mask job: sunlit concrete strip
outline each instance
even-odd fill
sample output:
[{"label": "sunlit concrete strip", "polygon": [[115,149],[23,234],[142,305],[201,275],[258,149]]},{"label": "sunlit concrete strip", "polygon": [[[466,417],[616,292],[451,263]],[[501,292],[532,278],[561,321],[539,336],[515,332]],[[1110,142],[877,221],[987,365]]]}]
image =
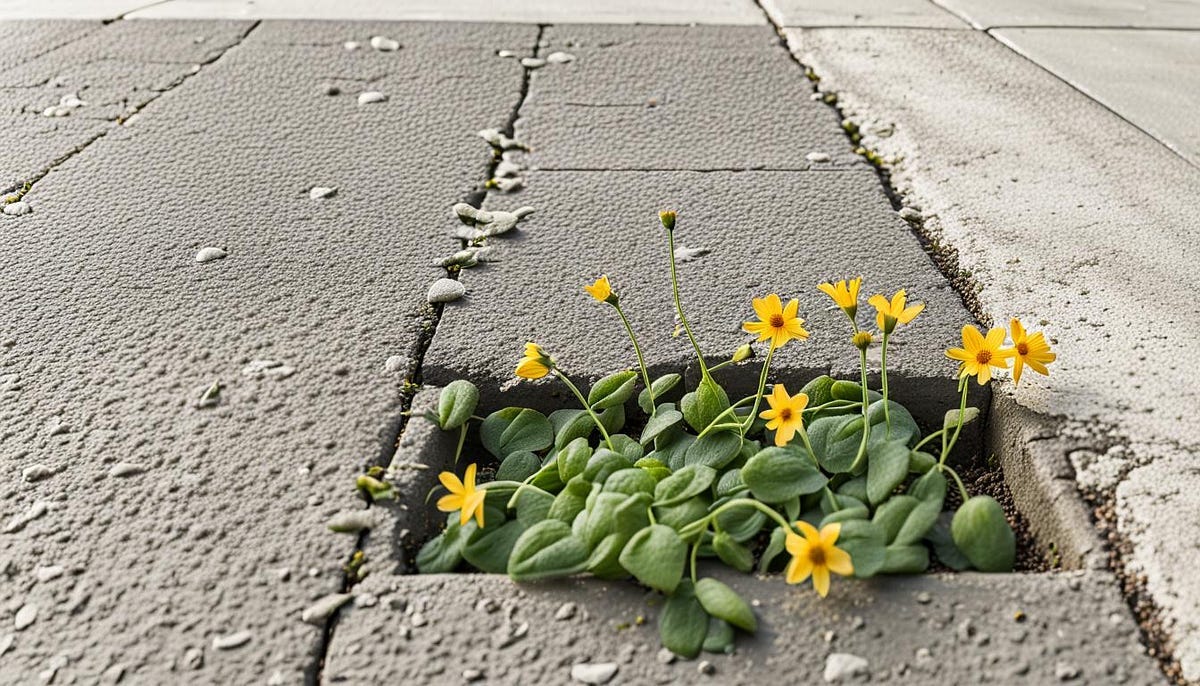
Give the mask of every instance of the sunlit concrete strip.
[{"label": "sunlit concrete strip", "polygon": [[1060,357],[1048,379],[1026,371],[1019,390],[1001,382],[996,390],[1046,420],[1050,435],[1065,439],[1047,459],[1062,460],[1065,452],[1083,489],[1115,498],[1119,530],[1133,545],[1125,560],[1132,574],[1144,574],[1148,595],[1161,609],[1185,675],[1200,679],[1200,587],[1193,583],[1200,556],[1195,528],[1182,523],[1200,520],[1200,476],[1193,464],[1200,447],[1200,427],[1188,413],[1200,404],[1196,326],[1200,309],[1189,295],[1200,289],[1200,223],[1193,200],[1200,195],[1200,170],[1066,84],[981,32],[832,29],[789,31],[794,51],[822,77],[821,88],[838,93],[839,103],[866,134],[864,143],[895,163],[891,178],[907,202],[922,207],[925,229],[976,285],[977,313],[1003,325],[1014,315],[1047,332]]},{"label": "sunlit concrete strip", "polygon": [[130,14],[130,18],[178,18],[347,19],[538,23],[705,24],[762,25],[766,20],[752,0],[711,0],[704,2],[689,0],[615,0],[600,2],[585,0],[407,0],[401,2],[383,2],[372,0],[169,0]]},{"label": "sunlit concrete strip", "polygon": [[761,5],[776,26],[795,27],[875,26],[953,29],[970,29],[969,25],[950,11],[942,9],[928,0],[761,0]]},{"label": "sunlit concrete strip", "polygon": [[1176,0],[1140,0],[1136,2],[1097,2],[1092,0],[1007,0],[998,3],[994,0],[930,0],[935,3],[957,14],[978,28],[1029,26],[1056,27],[1118,27],[1178,29],[1183,28],[1200,28],[1200,3]]}]

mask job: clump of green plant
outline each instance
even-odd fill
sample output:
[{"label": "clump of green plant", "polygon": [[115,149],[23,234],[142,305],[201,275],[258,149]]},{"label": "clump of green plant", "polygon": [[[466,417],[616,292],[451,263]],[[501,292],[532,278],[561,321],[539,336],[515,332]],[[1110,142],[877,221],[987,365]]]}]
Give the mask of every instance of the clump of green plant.
[{"label": "clump of green plant", "polygon": [[[779,382],[767,390],[771,361],[779,347],[809,338],[794,298],[785,304],[776,293],[752,301],[756,318],[742,326],[767,348],[754,395],[732,401],[711,371],[752,357],[749,343],[720,365],[708,366],[681,306],[674,257],[675,213],[663,211],[676,312],[695,353],[701,376],[695,388],[685,389],[679,373],[651,379],[632,327],[606,275],[583,288],[597,301],[612,307],[626,328],[639,368],[604,376],[584,394],[542,347],[529,342],[514,373],[524,379],[558,378],[581,404],[545,415],[529,408],[507,407],[482,418],[474,416],[480,393],[472,383],[459,379],[443,389],[435,419],[445,431],[459,431],[456,465],[471,423],[477,420],[480,443],[498,462],[494,481],[477,485],[477,462],[467,466],[462,478],[449,471],[438,475],[447,492],[436,504],[449,515],[445,530],[421,548],[416,562],[423,573],[451,572],[468,567],[525,582],[582,574],[608,579],[631,578],[667,596],[659,621],[662,644],[680,656],[733,649],[736,631],[755,632],[758,623],[752,607],[725,583],[698,575],[697,560],[710,557],[742,572],[783,568],[787,584],[811,581],[820,597],[828,593],[832,576],[920,573],[929,567],[932,555],[951,568],[998,572],[1012,570],[1016,540],[999,504],[988,495],[971,496],[947,460],[966,425],[979,414],[966,404],[969,378],[985,383],[1012,359],[1016,381],[1026,364],[1042,374],[1053,357],[1041,334],[1028,335],[1015,319],[1012,324],[1012,347],[1004,347],[1005,329],[993,328],[986,336],[970,325],[963,327],[963,347],[946,351],[960,366],[959,406],[946,413],[943,426],[924,437],[910,413],[890,396],[886,371],[890,338],[922,312],[924,304],[909,305],[905,292],[870,297],[877,332],[859,327],[860,278],[818,285],[844,312],[850,324],[849,342],[858,352],[862,378],[858,382],[818,376],[793,395]],[[880,389],[867,387],[867,351],[879,337],[881,349]],[[646,414],[639,436],[623,433],[631,409]],[[963,504],[953,513],[943,511],[950,480],[960,492]]]}]

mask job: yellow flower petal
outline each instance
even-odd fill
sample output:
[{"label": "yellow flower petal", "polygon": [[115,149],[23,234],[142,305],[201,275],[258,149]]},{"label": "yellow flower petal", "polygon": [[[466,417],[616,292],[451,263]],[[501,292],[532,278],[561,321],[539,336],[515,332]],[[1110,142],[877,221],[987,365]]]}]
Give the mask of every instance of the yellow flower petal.
[{"label": "yellow flower petal", "polygon": [[819,541],[823,546],[832,547],[836,542],[840,534],[841,524],[836,522],[827,525],[822,528],[819,533]]},{"label": "yellow flower petal", "polygon": [[826,552],[826,564],[831,572],[844,576],[851,576],[854,572],[851,556],[843,550],[835,547],[830,547]]},{"label": "yellow flower petal", "polygon": [[452,493],[463,493],[465,489],[463,484],[453,472],[443,471],[438,476],[440,482],[446,489]]},{"label": "yellow flower petal", "polygon": [[807,579],[813,572],[813,565],[806,553],[802,555],[793,557],[787,566],[785,579],[787,583],[792,585],[801,583]]},{"label": "yellow flower petal", "polygon": [[830,582],[829,569],[822,565],[813,565],[812,570],[813,586],[819,596],[823,598],[827,596],[829,590]]},{"label": "yellow flower petal", "polygon": [[814,526],[803,520],[800,520],[795,523],[807,541],[811,544],[819,543],[820,539],[820,535],[818,531]]}]

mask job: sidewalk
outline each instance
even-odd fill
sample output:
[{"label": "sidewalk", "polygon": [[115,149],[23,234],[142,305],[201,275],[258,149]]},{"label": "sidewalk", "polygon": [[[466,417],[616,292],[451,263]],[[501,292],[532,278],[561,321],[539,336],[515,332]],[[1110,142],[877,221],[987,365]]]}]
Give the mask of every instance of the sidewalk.
[{"label": "sidewalk", "polygon": [[[1197,553],[1194,452],[1200,438],[1181,415],[1197,402],[1188,351],[1193,305],[1146,298],[1170,278],[1182,294],[1194,280],[1199,141],[1187,120],[1197,74],[1170,65],[1191,50],[1199,18],[1164,2],[1136,16],[1090,12],[1087,19],[1016,4],[999,17],[980,4],[751,2],[596,4],[414,5],[363,18],[414,22],[290,21],[344,19],[376,3],[106,2],[77,6],[3,0],[4,16],[47,15],[43,21],[0,21],[1,187],[29,211],[0,214],[6,320],[0,326],[0,462],[10,488],[0,500],[0,622],[0,682],[358,683],[399,678],[458,684],[475,668],[491,683],[566,682],[578,661],[619,663],[614,683],[685,680],[748,684],[768,675],[817,681],[830,653],[873,654],[872,680],[1165,682],[1140,641],[1174,651],[1168,674],[1200,680],[1199,595],[1189,578]],[[607,270],[638,320],[653,369],[686,371],[687,345],[672,336],[658,208],[679,208],[681,244],[711,252],[681,266],[685,303],[713,359],[725,358],[743,339],[736,327],[752,296],[771,289],[798,297],[813,338],[778,361],[775,376],[791,385],[819,373],[850,374],[837,321],[812,284],[855,271],[880,292],[903,287],[929,308],[897,349],[894,386],[922,419],[938,418],[954,389],[953,368],[937,362],[964,322],[1012,315],[1046,322],[1061,357],[1054,376],[998,385],[974,400],[991,408],[988,439],[1041,546],[1054,545],[1065,571],[990,577],[969,574],[875,581],[816,605],[775,579],[738,578],[768,629],[734,656],[709,657],[716,674],[655,660],[654,609],[633,585],[575,584],[521,591],[502,578],[406,576],[406,552],[423,531],[424,470],[414,471],[401,507],[372,509],[373,532],[358,540],[325,528],[333,514],[363,507],[352,485],[366,467],[395,460],[434,465],[446,455],[424,419],[403,417],[417,384],[472,378],[484,391],[484,405],[565,403],[536,384],[500,394],[522,345],[532,334],[579,378],[595,378],[630,361],[610,344],[618,325],[595,317],[579,284]],[[462,201],[502,210],[534,208],[488,264],[461,273],[466,298],[443,306],[426,302],[441,260],[458,249],[450,207]],[[491,152],[477,130],[507,129],[531,151],[507,154],[524,186],[513,194],[487,189]],[[314,602],[346,588],[342,566],[361,549],[371,572],[341,613],[300,620]],[[865,146],[890,162],[890,180],[907,220],[843,131],[842,116],[858,125]],[[836,108],[812,96],[810,68]],[[551,619],[568,599],[579,607],[572,620]],[[397,51],[371,48],[373,35],[397,40]],[[640,613],[649,626],[610,633]],[[493,643],[528,621],[529,636]],[[531,69],[519,59],[568,56]],[[1095,68],[1113,50],[1120,71]],[[847,235],[871,247],[848,251]],[[492,597],[504,613],[477,606]]]}]

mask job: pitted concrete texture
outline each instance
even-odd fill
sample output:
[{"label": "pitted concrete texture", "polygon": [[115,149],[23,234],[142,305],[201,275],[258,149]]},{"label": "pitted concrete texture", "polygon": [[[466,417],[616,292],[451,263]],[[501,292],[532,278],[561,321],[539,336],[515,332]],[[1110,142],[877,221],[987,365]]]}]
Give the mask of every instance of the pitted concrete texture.
[{"label": "pitted concrete texture", "polygon": [[[46,22],[2,22],[0,29],[7,33],[28,27],[31,35],[44,37],[40,40],[18,43],[26,52],[14,58],[10,52],[5,55],[11,66],[0,70],[0,121],[4,122],[0,143],[5,153],[0,162],[0,191],[20,188],[25,182],[34,180],[55,163],[110,132],[153,99],[183,82],[239,42],[253,24],[249,22],[164,22],[155,30],[137,29],[137,25],[117,21],[90,32],[71,22],[76,39],[62,42],[67,36],[47,28]],[[77,103],[63,105],[74,97]]]},{"label": "pitted concrete texture", "polygon": [[1159,140],[1195,165],[1200,166],[1200,131],[1195,125],[1195,113],[1200,107],[1200,70],[1179,68],[1183,65],[1200,63],[1200,32],[1169,30],[1071,29],[1016,29],[993,30],[995,36],[1025,56],[1059,76],[1081,91],[1091,96]]},{"label": "pitted concrete texture", "polygon": [[18,17],[28,19],[114,20],[127,13],[154,3],[154,0],[0,0],[0,12],[7,17]]},{"label": "pitted concrete texture", "polygon": [[[7,69],[79,38],[93,31],[99,30],[103,25],[98,21],[51,21],[19,20],[8,18],[0,21],[0,43],[6,47],[0,54],[0,70]],[[5,11],[3,16],[12,17],[10,13]]]},{"label": "pitted concrete texture", "polygon": [[1183,28],[1200,28],[1200,6],[1191,2],[1175,0],[1140,0],[1136,2],[1094,2],[1087,0],[1007,0],[1001,3],[990,0],[934,0],[938,4],[963,17],[977,27],[986,28],[1006,26],[1099,26],[1178,29]]},{"label": "pitted concrete texture", "polygon": [[752,0],[708,0],[702,3],[689,0],[608,0],[604,2],[585,0],[511,0],[504,2],[489,0],[406,0],[402,2],[380,2],[376,0],[166,0],[130,13],[129,18],[233,18],[342,20],[349,17],[377,20],[550,23],[745,24],[764,24],[764,18]]},{"label": "pitted concrete texture", "polygon": [[[361,507],[352,484],[364,465],[388,456],[395,441],[404,371],[386,372],[387,357],[413,354],[425,328],[425,290],[441,272],[431,264],[448,252],[444,236],[455,222],[446,211],[483,180],[490,154],[473,131],[505,120],[519,101],[523,69],[493,51],[534,43],[537,27],[493,26],[486,33],[451,25],[332,24],[319,45],[283,45],[260,40],[257,32],[39,181],[25,197],[33,213],[0,217],[5,259],[0,281],[5,317],[0,326],[0,621],[0,682],[124,680],[131,683],[299,683],[314,676],[324,628],[302,622],[299,613],[316,599],[338,589],[355,538],[326,530],[334,512]],[[383,33],[405,44],[400,52],[348,51],[341,45],[350,29],[364,41]],[[129,41],[153,45],[166,24],[120,24]],[[388,101],[359,107],[355,95],[367,88],[388,93]],[[215,407],[196,407],[217,380],[223,384]],[[263,37],[319,29],[267,25]],[[201,248],[222,248],[224,259],[196,262]],[[310,200],[310,187],[336,187],[330,198]],[[343,95],[325,95],[323,83],[340,83]]]},{"label": "pitted concrete texture", "polygon": [[[884,126],[895,133],[888,138],[869,136],[865,142],[887,157],[903,157],[891,176],[903,196],[922,206],[928,231],[957,254],[958,263],[981,286],[976,297],[981,312],[1003,322],[1014,315],[1045,331],[1060,356],[1049,379],[1027,372],[1018,391],[1005,382],[997,388],[1034,413],[1063,418],[1061,430],[1077,480],[1086,489],[1116,496],[1118,530],[1133,546],[1125,561],[1131,574],[1144,575],[1148,597],[1159,605],[1186,678],[1200,680],[1200,587],[1193,582],[1200,555],[1195,528],[1185,524],[1196,513],[1200,474],[1192,465],[1200,445],[1200,427],[1188,419],[1187,409],[1200,405],[1200,381],[1194,324],[1200,312],[1195,302],[1163,293],[1186,294],[1197,290],[1200,231],[1194,200],[1200,192],[1200,170],[1048,73],[981,33],[890,30],[803,30],[789,33],[796,52],[822,76],[822,87],[836,92],[848,115],[870,131]],[[1129,174],[1129,160],[1136,160],[1139,173]]]},{"label": "pitted concrete texture", "polygon": [[[829,597],[822,600],[808,587],[787,586],[779,576],[760,578],[723,569],[710,571],[754,604],[760,630],[753,637],[739,634],[733,655],[702,654],[698,661],[660,660],[657,621],[663,598],[632,583],[576,579],[520,586],[499,575],[371,575],[353,590],[362,606],[347,606],[333,638],[324,671],[325,683],[463,683],[476,670],[488,684],[572,683],[571,666],[581,663],[616,663],[618,670],[610,684],[699,684],[826,683],[830,654],[848,654],[866,659],[866,674],[840,677],[842,683],[1004,683],[1159,684],[1163,681],[1152,660],[1143,655],[1135,626],[1107,575],[1078,572],[1053,575],[932,575],[875,579],[869,582],[835,581]],[[699,660],[716,670],[706,675]]]},{"label": "pitted concrete texture", "polygon": [[[659,373],[684,370],[696,356],[684,334],[675,335],[676,315],[672,299],[666,234],[657,220],[658,209],[677,207],[676,248],[711,250],[710,254],[677,265],[685,313],[707,357],[719,362],[752,337],[741,330],[742,322],[755,319],[751,299],[773,292],[798,300],[811,338],[782,347],[772,364],[772,380],[785,382],[793,392],[816,374],[831,372],[843,378],[858,378],[858,359],[844,315],[815,286],[823,281],[857,275],[865,277],[860,322],[873,327],[873,310],[864,303],[868,294],[906,288],[912,301],[926,302],[926,311],[894,336],[888,364],[898,397],[921,406],[927,420],[940,418],[955,395],[955,366],[944,357],[944,348],[959,344],[959,330],[971,319],[957,295],[926,256],[905,222],[891,209],[873,172],[864,169],[838,172],[613,172],[533,172],[519,197],[489,196],[486,207],[502,210],[525,203],[538,209],[521,224],[516,236],[498,241],[493,248],[497,261],[461,274],[470,296],[446,307],[424,364],[425,380],[439,385],[463,376],[481,385],[485,407],[501,401],[498,390],[510,382],[524,343],[534,339],[554,356],[567,373],[586,381],[637,364],[623,326],[608,306],[594,302],[581,286],[607,273],[639,337],[648,366]],[[547,403],[546,390],[525,382],[502,401]],[[719,378],[744,382],[731,392],[751,392],[761,356],[738,374],[718,373]]]},{"label": "pitted concrete texture", "polygon": [[970,28],[967,24],[952,13],[927,0],[761,0],[762,6],[777,26],[796,27],[865,26],[881,26],[962,29]]},{"label": "pitted concrete texture", "polygon": [[[516,126],[517,138],[531,147],[527,162],[535,168],[604,170],[823,169],[864,164],[853,154],[831,108],[811,99],[811,88],[770,28],[556,26],[546,29],[542,57],[560,51],[575,56],[574,62],[547,65],[533,73],[527,98]],[[812,152],[829,158],[816,163],[807,158]]]}]

